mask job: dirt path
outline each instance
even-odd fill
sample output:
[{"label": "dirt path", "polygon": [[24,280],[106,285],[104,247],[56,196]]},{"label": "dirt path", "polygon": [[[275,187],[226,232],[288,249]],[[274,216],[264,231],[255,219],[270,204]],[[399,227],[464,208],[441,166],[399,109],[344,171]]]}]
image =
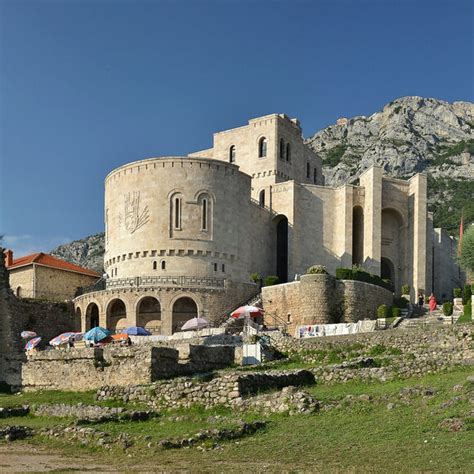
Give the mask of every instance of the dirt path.
[{"label": "dirt path", "polygon": [[56,453],[24,443],[15,442],[11,444],[0,444],[0,473],[48,472],[53,471],[57,472],[66,471],[72,471],[80,473],[104,473],[117,472],[116,469],[105,466],[98,465],[95,461],[90,461],[86,456],[71,458],[62,454]]}]

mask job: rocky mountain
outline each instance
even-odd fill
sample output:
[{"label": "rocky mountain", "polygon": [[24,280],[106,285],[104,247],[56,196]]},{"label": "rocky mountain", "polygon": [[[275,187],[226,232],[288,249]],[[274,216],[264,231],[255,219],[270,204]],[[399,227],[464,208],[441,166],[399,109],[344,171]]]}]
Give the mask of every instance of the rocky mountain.
[{"label": "rocky mountain", "polygon": [[[406,179],[418,172],[427,172],[428,178],[429,210],[433,211],[435,227],[443,227],[456,235],[462,209],[466,225],[474,221],[474,104],[469,102],[458,102],[450,103],[432,98],[404,97],[395,100],[369,117],[363,116],[339,119],[336,124],[319,131],[305,141],[323,158],[326,185],[339,185],[356,182],[361,173],[373,164],[379,164],[389,176]],[[104,246],[104,234],[101,233],[57,247],[51,254],[102,273]]]},{"label": "rocky mountain", "polygon": [[104,243],[104,233],[99,233],[79,240],[76,240],[70,243],[61,245],[57,247],[49,253],[52,255],[70,262],[95,271],[99,273],[103,273],[103,258],[105,246]]},{"label": "rocky mountain", "polygon": [[305,141],[323,158],[326,185],[338,185],[355,182],[361,173],[374,164],[382,166],[386,174],[398,178],[407,179],[417,172],[426,172],[428,177],[429,209],[434,212],[435,227],[445,227],[449,232],[455,232],[458,227],[462,208],[466,222],[474,222],[474,104],[469,102],[458,102],[450,103],[437,99],[417,97],[402,97],[386,105],[382,110],[371,115],[338,119],[336,124],[319,131]]}]

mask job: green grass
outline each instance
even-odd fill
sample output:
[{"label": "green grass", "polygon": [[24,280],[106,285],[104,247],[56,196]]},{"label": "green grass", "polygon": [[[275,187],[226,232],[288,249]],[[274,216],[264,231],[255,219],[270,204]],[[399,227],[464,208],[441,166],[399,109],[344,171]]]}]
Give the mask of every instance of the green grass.
[{"label": "green grass", "polygon": [[[469,472],[474,462],[474,425],[466,415],[471,410],[468,399],[474,395],[465,381],[472,368],[462,368],[446,373],[384,383],[352,383],[329,386],[317,385],[307,390],[324,403],[343,399],[348,395],[367,394],[374,398],[372,402],[340,403],[342,407],[312,415],[285,416],[281,415],[268,416],[268,428],[256,434],[236,441],[221,442],[222,450],[199,451],[195,448],[164,451],[147,448],[143,435],[150,435],[154,441],[161,437],[190,435],[203,428],[218,426],[232,426],[238,416],[223,408],[207,411],[199,407],[170,413],[188,414],[188,418],[182,421],[167,421],[166,417],[139,423],[126,422],[118,424],[104,423],[95,426],[113,435],[123,432],[135,437],[135,445],[126,452],[117,448],[109,452],[97,447],[67,444],[65,440],[37,438],[32,441],[71,455],[87,454],[92,459],[122,469],[206,472],[244,472],[249,470],[257,472],[335,472]],[[415,385],[436,388],[437,394],[431,397],[413,396],[407,406],[399,401],[399,389]],[[439,422],[448,417],[460,417],[466,420],[466,430],[454,433],[440,427]],[[441,403],[460,395],[464,396],[462,400],[447,408],[441,408]],[[208,416],[219,413],[228,417],[217,424],[209,423]],[[457,384],[464,384],[463,392],[453,392],[452,387]],[[249,420],[258,416],[247,412],[244,417]],[[394,402],[394,410],[387,410],[387,402]],[[19,418],[15,423],[24,425]],[[26,422],[33,423],[29,416]]]},{"label": "green grass", "polygon": [[326,155],[323,162],[325,166],[329,166],[334,167],[341,162],[343,156],[347,148],[347,145],[343,144],[339,144],[332,148],[328,150],[327,149]]}]

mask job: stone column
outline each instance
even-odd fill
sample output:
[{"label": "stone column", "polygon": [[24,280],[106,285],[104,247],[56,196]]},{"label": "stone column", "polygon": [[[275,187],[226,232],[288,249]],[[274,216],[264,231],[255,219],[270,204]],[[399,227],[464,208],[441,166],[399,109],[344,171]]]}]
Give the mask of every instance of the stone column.
[{"label": "stone column", "polygon": [[378,166],[373,166],[360,176],[360,186],[365,188],[364,213],[364,243],[363,247],[364,253],[364,259],[363,267],[369,272],[380,276],[381,254],[381,228],[382,222],[381,218],[382,208],[382,168]]},{"label": "stone column", "polygon": [[422,289],[426,291],[427,287],[426,276],[426,271],[427,251],[426,247],[427,241],[427,179],[425,174],[418,174],[409,179],[409,199],[410,207],[409,211],[410,221],[409,223],[413,246],[412,251],[412,290],[417,294]]}]

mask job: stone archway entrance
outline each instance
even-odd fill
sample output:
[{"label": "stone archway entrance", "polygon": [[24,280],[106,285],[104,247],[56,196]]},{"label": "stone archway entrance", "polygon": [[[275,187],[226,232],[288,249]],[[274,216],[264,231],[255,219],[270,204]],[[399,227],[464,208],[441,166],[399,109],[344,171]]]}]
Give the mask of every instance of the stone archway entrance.
[{"label": "stone archway entrance", "polygon": [[87,306],[86,313],[86,331],[87,331],[95,327],[99,326],[99,309],[96,303],[91,303]]},{"label": "stone archway entrance", "polygon": [[138,303],[137,312],[137,326],[144,327],[149,331],[154,334],[161,334],[161,307],[160,303],[157,298],[151,297],[145,297]]},{"label": "stone archway entrance", "polygon": [[278,283],[286,283],[288,280],[288,220],[286,216],[279,216],[276,225],[276,273],[278,277]]},{"label": "stone archway entrance", "polygon": [[381,259],[381,278],[383,279],[387,279],[391,281],[392,285],[394,285],[395,273],[394,266],[390,259],[383,257]]},{"label": "stone archway entrance", "polygon": [[125,304],[122,300],[117,298],[110,301],[107,307],[106,315],[107,327],[110,331],[115,332],[119,330],[127,327],[127,316]]},{"label": "stone archway entrance", "polygon": [[193,299],[189,297],[182,297],[174,302],[172,313],[172,333],[180,331],[182,326],[186,321],[190,319],[198,316],[198,310],[197,305]]}]

